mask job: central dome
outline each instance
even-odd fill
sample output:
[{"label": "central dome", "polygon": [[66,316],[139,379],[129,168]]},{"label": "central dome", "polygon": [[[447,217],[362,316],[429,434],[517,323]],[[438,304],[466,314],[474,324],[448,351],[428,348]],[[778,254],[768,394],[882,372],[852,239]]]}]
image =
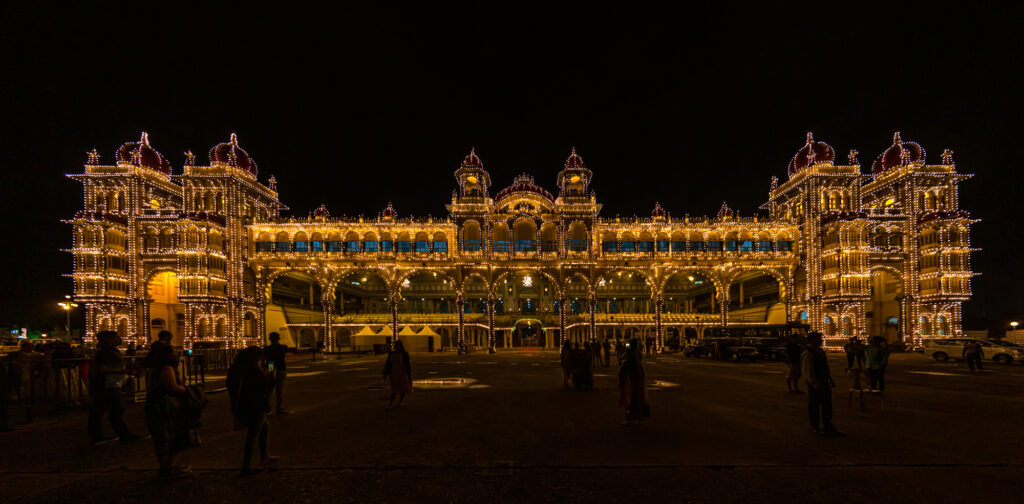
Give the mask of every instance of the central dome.
[{"label": "central dome", "polygon": [[788,172],[790,177],[809,166],[819,163],[830,163],[834,161],[835,153],[833,148],[824,142],[814,141],[812,132],[808,132],[805,145],[796,153],[789,163]]},{"label": "central dome", "polygon": [[122,145],[118,150],[115,157],[118,165],[130,165],[147,167],[170,176],[171,170],[171,165],[163,156],[149,145],[148,135],[146,132],[142,132],[139,142],[129,142]]},{"label": "central dome", "polygon": [[216,145],[211,149],[209,154],[211,165],[218,164],[223,164],[242,169],[255,176],[257,173],[257,165],[246,152],[238,144],[237,135],[232,132],[229,142]]},{"label": "central dome", "polygon": [[894,135],[893,145],[881,154],[874,162],[872,168],[872,174],[877,175],[893,167],[925,162],[925,151],[920,145],[915,142],[909,141],[901,141],[900,132],[896,131]]},{"label": "central dome", "polygon": [[507,196],[519,193],[529,193],[536,194],[550,201],[555,200],[550,192],[535,184],[533,177],[526,174],[522,174],[514,179],[513,184],[499,192],[495,198],[496,202]]}]

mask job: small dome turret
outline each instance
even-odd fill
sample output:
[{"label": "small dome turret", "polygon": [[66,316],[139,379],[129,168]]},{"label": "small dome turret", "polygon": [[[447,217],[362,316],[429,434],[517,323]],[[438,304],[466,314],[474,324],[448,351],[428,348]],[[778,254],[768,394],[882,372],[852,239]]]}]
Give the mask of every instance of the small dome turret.
[{"label": "small dome turret", "polygon": [[893,144],[876,159],[872,166],[872,173],[876,175],[880,174],[891,168],[899,166],[904,166],[912,164],[924,164],[926,152],[920,145],[915,142],[909,141],[902,141],[899,130],[894,135]]},{"label": "small dome turret", "polygon": [[255,176],[257,173],[257,165],[251,158],[246,151],[239,147],[236,133],[231,133],[229,142],[219,144],[213,147],[209,153],[210,161],[211,165],[226,165],[239,168],[244,170]]},{"label": "small dome turret", "polygon": [[171,166],[168,160],[150,146],[147,132],[142,132],[139,142],[129,142],[122,145],[116,152],[116,161],[118,165],[129,165],[147,167],[170,176],[171,170]]},{"label": "small dome turret", "polygon": [[813,140],[813,132],[807,132],[805,145],[794,155],[789,164],[788,173],[790,177],[809,166],[820,163],[833,163],[835,156],[834,150],[831,146],[824,142]]}]

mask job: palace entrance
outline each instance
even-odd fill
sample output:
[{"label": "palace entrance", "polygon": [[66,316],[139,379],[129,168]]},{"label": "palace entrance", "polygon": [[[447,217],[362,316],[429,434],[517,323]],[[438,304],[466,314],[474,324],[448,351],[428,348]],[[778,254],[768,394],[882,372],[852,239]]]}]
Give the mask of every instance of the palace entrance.
[{"label": "palace entrance", "polygon": [[547,340],[547,332],[540,320],[527,318],[518,320],[514,323],[512,340],[513,346],[530,347],[545,347]]}]

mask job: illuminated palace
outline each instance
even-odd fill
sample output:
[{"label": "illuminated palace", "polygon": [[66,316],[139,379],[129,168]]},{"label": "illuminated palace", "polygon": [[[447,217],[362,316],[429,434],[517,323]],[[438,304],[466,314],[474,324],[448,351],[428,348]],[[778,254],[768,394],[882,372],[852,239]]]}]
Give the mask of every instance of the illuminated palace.
[{"label": "illuminated palace", "polygon": [[68,175],[84,186],[84,209],[73,217],[75,299],[86,306],[86,337],[108,328],[138,341],[153,339],[159,330],[171,330],[177,344],[189,347],[200,342],[236,347],[259,343],[273,330],[294,345],[332,350],[363,349],[398,337],[414,350],[460,348],[484,350],[518,347],[554,347],[564,341],[637,337],[653,340],[659,348],[702,336],[706,328],[803,322],[825,333],[833,345],[846,336],[883,336],[892,342],[961,333],[961,304],[970,297],[969,226],[974,222],[958,205],[958,184],[971,176],[958,173],[947,149],[938,164],[926,164],[924,148],[897,135],[865,174],[853,149],[846,164],[837,164],[833,147],[810,136],[790,161],[784,184],[773,177],[763,216],[741,217],[723,203],[715,217],[673,217],[656,202],[649,218],[605,218],[591,185],[594,174],[574,150],[557,174],[555,195],[524,174],[496,192],[480,158],[471,151],[454,172],[456,187],[443,218],[400,218],[391,204],[374,217],[335,218],[322,206],[305,218],[282,217],[275,179],[260,182],[256,165],[234,136],[209,150],[209,165],[200,165],[189,151],[178,175],[145,135],[120,147],[108,166],[93,149],[83,173]]}]

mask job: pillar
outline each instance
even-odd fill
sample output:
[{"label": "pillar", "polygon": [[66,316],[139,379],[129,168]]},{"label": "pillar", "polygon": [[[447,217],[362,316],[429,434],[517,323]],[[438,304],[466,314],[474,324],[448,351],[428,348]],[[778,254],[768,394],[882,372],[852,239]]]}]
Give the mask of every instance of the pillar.
[{"label": "pillar", "polygon": [[590,341],[596,341],[596,318],[597,300],[592,297],[588,299],[589,316],[588,337]]},{"label": "pillar", "polygon": [[463,294],[459,293],[456,299],[458,314],[458,321],[457,342],[458,352],[462,354],[465,343],[465,335],[464,318],[465,310]]},{"label": "pillar", "polygon": [[663,299],[660,295],[654,300],[655,306],[655,336],[656,342],[655,349],[657,353],[661,353],[664,341],[663,336],[663,329],[661,317],[664,304]]},{"label": "pillar", "polygon": [[487,341],[488,353],[496,353],[495,344],[495,336],[494,321],[495,317],[496,301],[493,294],[489,294],[487,301],[488,319],[488,330]]},{"label": "pillar", "polygon": [[333,323],[332,317],[333,313],[333,306],[331,296],[328,292],[322,291],[321,301],[324,318],[324,335],[325,351],[330,351],[334,350],[333,335],[332,327]]},{"label": "pillar", "polygon": [[398,329],[398,303],[397,294],[389,298],[389,310],[391,314],[391,322],[392,336],[390,348],[394,350],[394,342],[397,341]]},{"label": "pillar", "polygon": [[559,338],[558,345],[559,347],[563,346],[565,341],[567,341],[566,336],[566,312],[568,308],[567,304],[567,298],[563,297],[560,297],[559,302]]}]

